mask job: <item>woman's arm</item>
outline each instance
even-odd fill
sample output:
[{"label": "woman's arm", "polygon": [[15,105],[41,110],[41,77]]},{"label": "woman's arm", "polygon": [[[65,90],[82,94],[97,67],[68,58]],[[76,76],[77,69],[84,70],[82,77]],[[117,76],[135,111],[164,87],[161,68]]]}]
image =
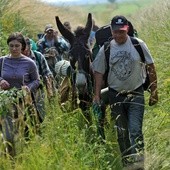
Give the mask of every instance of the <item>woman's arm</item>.
[{"label": "woman's arm", "polygon": [[30,67],[29,78],[30,76],[30,81],[27,85],[29,88],[31,92],[36,91],[37,87],[38,88],[40,84],[40,79],[39,75],[38,70],[34,62],[32,62],[32,65]]}]

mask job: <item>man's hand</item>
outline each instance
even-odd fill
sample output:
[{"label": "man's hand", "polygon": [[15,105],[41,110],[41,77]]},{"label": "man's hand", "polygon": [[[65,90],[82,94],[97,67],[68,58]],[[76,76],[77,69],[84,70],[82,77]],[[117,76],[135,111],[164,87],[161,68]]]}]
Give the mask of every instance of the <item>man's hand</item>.
[{"label": "man's hand", "polygon": [[158,95],[157,91],[153,92],[152,92],[149,99],[149,106],[151,106],[155,105],[158,101]]},{"label": "man's hand", "polygon": [[95,95],[93,98],[93,103],[101,104],[100,103],[100,96]]}]

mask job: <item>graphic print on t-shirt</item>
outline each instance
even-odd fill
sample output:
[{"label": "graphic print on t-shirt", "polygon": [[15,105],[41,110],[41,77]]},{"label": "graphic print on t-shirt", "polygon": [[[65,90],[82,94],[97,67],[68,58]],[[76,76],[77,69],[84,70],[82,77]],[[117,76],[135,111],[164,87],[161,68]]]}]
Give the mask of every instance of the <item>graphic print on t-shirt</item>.
[{"label": "graphic print on t-shirt", "polygon": [[135,62],[133,60],[131,56],[130,58],[130,53],[129,53],[125,51],[121,51],[117,52],[114,56],[111,56],[110,60],[112,67],[111,65],[111,70],[120,81],[123,81],[129,78],[132,73],[134,69],[133,63]]}]

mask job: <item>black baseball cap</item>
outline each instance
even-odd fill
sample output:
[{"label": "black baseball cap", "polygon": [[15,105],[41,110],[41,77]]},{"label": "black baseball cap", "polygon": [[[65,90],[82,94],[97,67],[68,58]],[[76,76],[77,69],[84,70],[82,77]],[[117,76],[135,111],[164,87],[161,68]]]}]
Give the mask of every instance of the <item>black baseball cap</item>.
[{"label": "black baseball cap", "polygon": [[114,17],[113,18],[111,21],[111,26],[112,30],[127,30],[128,28],[128,21],[127,20],[124,16],[118,15]]}]

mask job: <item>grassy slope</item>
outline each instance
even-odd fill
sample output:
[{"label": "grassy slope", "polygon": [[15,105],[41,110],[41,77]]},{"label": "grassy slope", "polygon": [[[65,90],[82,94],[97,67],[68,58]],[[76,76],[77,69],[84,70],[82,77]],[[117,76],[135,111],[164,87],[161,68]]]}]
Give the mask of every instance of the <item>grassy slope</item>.
[{"label": "grassy slope", "polygon": [[[14,0],[10,2],[12,5],[7,10],[4,16],[4,17],[13,12],[18,13],[21,18],[24,18],[27,24],[27,28],[28,26],[31,34],[32,33],[31,37],[32,36],[36,38],[36,34],[40,32],[43,32],[44,30],[45,25],[49,23],[53,24],[53,25],[56,29],[55,16],[59,16],[60,17],[62,21],[67,21],[67,20],[71,22],[74,29],[74,25],[83,24],[86,18],[87,14],[82,12],[81,9],[77,8],[75,9],[77,10],[72,10],[69,6],[57,7],[47,5],[35,0]],[[14,1],[18,1],[16,2],[12,4]],[[25,26],[24,24],[23,27]],[[82,19],[83,17],[83,21]]]},{"label": "grassy slope", "polygon": [[126,3],[114,5],[112,4],[107,5],[103,4],[95,5],[97,6],[91,5],[87,7],[85,6],[78,6],[74,7],[66,6],[66,5],[62,7],[48,6],[50,5],[43,4],[36,0],[15,0],[11,1],[12,6],[6,11],[6,15],[10,14],[11,12],[15,12],[19,14],[20,17],[24,18],[27,24],[27,27],[29,27],[30,32],[34,38],[37,38],[36,35],[39,32],[43,32],[46,24],[51,23],[53,24],[56,29],[55,16],[59,16],[63,22],[68,20],[72,24],[73,28],[80,24],[80,25],[85,24],[87,15],[90,11],[91,12],[93,13],[93,17],[97,20],[96,24],[102,25],[109,22],[112,17],[114,15],[119,13],[128,15],[128,16],[132,14],[138,10],[139,8],[144,7],[154,0],[145,1],[147,0],[142,0],[143,2],[138,1],[132,4],[133,3]]},{"label": "grassy slope", "polygon": [[[23,148],[21,148],[25,151],[16,158],[16,162],[14,166],[11,165],[9,160],[3,159],[0,160],[0,169],[8,170],[11,169],[21,170],[40,169],[50,170],[57,169],[66,169],[71,170],[76,169],[81,170],[106,169],[110,168],[114,170],[120,169],[119,164],[115,164],[119,161],[117,150],[117,142],[111,134],[111,128],[107,133],[107,143],[105,146],[96,144],[92,144],[84,141],[90,141],[91,138],[87,137],[87,130],[80,130],[77,125],[83,124],[78,120],[81,116],[81,112],[78,110],[74,112],[69,111],[63,112],[59,109],[56,101],[49,106],[48,107],[48,114],[43,126],[43,137],[36,138]],[[169,10],[170,8],[170,4],[169,0],[163,0],[153,6],[153,8],[141,11],[138,15],[132,16],[128,16],[134,19],[133,20],[141,38],[146,41],[154,57],[158,74],[159,95],[160,101],[156,106],[150,107],[146,106],[146,113],[144,123],[144,131],[147,157],[146,162],[146,169],[151,170],[169,170],[170,146],[170,129],[169,125],[170,121],[169,113],[170,109],[169,104],[170,99],[169,95],[170,89],[170,68],[169,70],[170,58],[169,50],[170,16]],[[54,17],[56,13],[64,20],[70,15],[69,20],[76,25],[79,23],[83,23],[86,15],[81,8],[76,7],[79,16],[73,12],[71,8],[67,8],[70,12],[69,14],[63,13],[63,10],[50,7],[40,6],[40,9],[38,9],[34,0],[29,1],[23,0],[23,2],[28,6],[21,6],[25,4],[15,6],[14,8],[24,9],[25,13],[21,10],[22,16],[23,14],[29,23],[31,20],[31,26],[34,25],[36,30],[42,31],[45,24],[49,22],[55,24]],[[98,23],[100,21],[97,16],[102,17],[96,13],[95,14]],[[106,18],[101,24],[109,22]],[[48,12],[48,16],[44,15],[48,11],[52,12]],[[26,3],[31,1],[32,5]],[[34,11],[30,12],[29,7]],[[80,16],[84,18],[82,21]],[[146,96],[148,99],[148,95],[146,92]],[[91,129],[95,130],[95,126]],[[41,11],[42,16],[39,16]],[[104,6],[102,10],[105,11]]]},{"label": "grassy slope", "polygon": [[124,15],[129,17],[140,10],[145,8],[146,7],[150,5],[155,1],[153,0],[131,0],[133,1],[123,3],[109,4],[102,4],[96,5],[82,6],[83,10],[87,11],[88,12],[92,12],[93,14],[94,19],[96,19],[97,23],[101,26],[110,22],[110,21],[114,15]]},{"label": "grassy slope", "polygon": [[145,120],[145,124],[144,129],[146,140],[146,146],[148,150],[148,165],[150,168],[155,167],[155,169],[162,169],[167,170],[170,168],[170,164],[167,162],[170,162],[170,118],[169,113],[170,109],[169,104],[170,99],[169,95],[170,87],[170,70],[169,66],[170,62],[170,55],[169,51],[170,43],[169,39],[170,29],[170,13],[169,11],[170,7],[170,3],[168,0],[164,0],[159,2],[148,11],[144,11],[137,16],[139,18],[136,25],[140,31],[140,37],[146,41],[148,45],[155,60],[157,71],[158,76],[159,98],[159,102],[157,106],[152,108],[147,107]]}]

